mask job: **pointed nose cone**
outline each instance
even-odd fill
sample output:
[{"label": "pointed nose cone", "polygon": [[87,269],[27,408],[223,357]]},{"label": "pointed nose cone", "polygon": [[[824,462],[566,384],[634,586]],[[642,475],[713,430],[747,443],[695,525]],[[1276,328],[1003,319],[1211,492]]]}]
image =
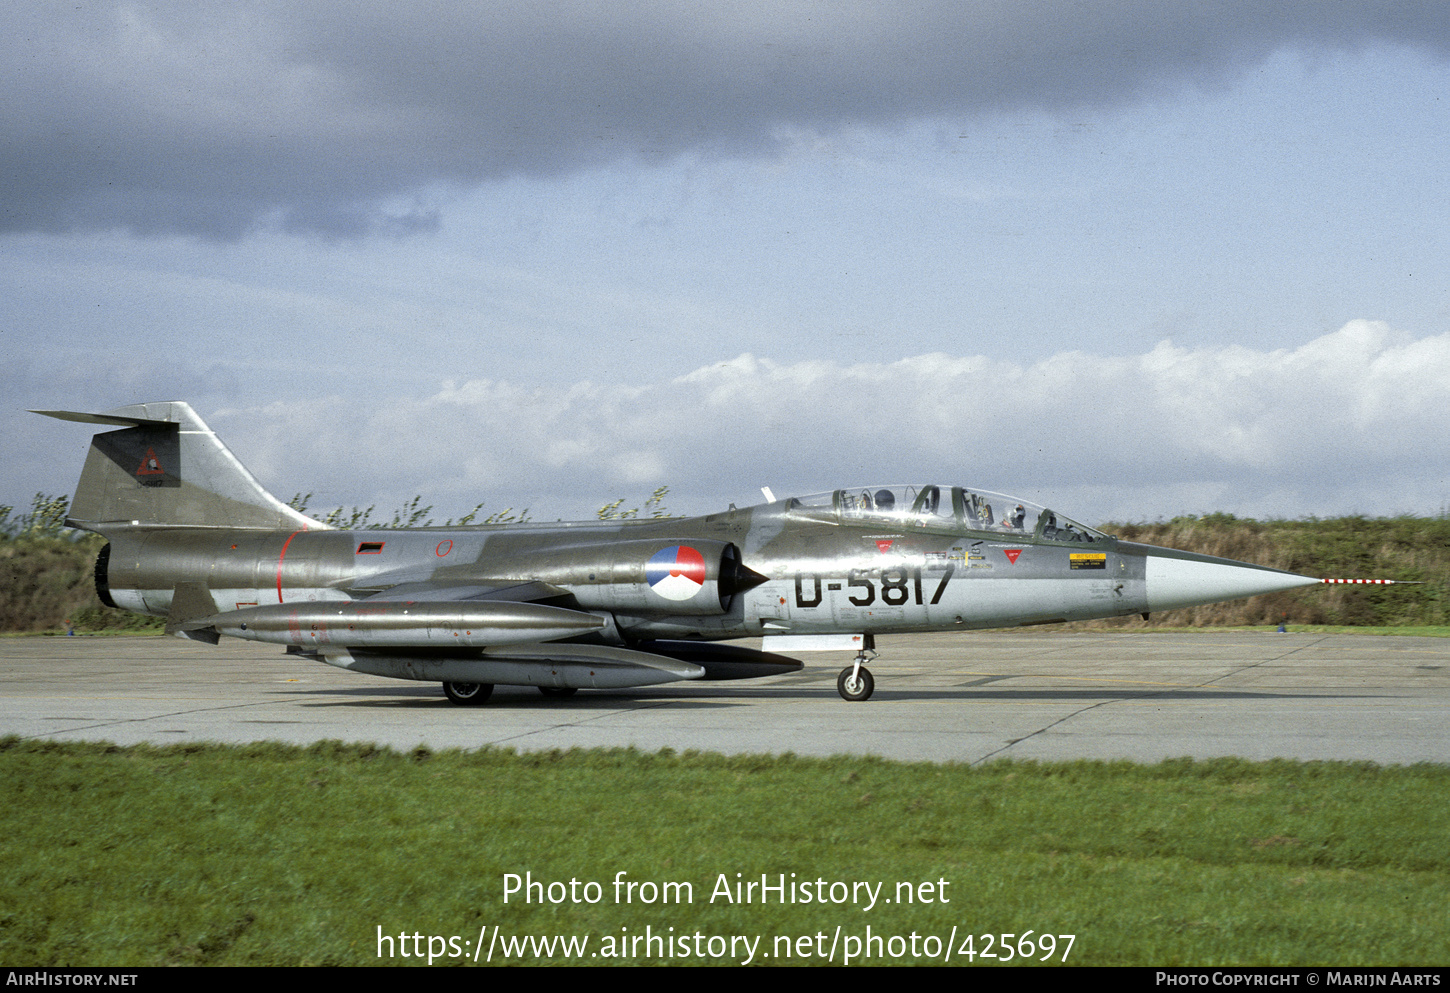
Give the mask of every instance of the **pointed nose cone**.
[{"label": "pointed nose cone", "polygon": [[1215,603],[1317,584],[1320,580],[1283,571],[1230,560],[1172,550],[1162,549],[1147,554],[1145,571],[1147,602],[1150,612]]}]

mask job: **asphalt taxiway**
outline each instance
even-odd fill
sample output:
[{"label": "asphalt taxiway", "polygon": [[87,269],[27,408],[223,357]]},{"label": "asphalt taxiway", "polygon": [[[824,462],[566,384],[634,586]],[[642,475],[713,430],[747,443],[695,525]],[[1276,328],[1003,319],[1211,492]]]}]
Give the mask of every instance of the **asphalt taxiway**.
[{"label": "asphalt taxiway", "polygon": [[499,746],[525,750],[607,746],[742,753],[865,754],[912,761],[1123,759],[1148,762],[1178,756],[1358,760],[1387,764],[1450,762],[1450,639],[1243,632],[1165,633],[1077,633],[1038,630],[915,635],[879,639],[875,697],[863,704],[840,699],[834,682],[849,653],[806,654],[804,672],[754,681],[676,683],[633,690],[583,691],[568,699],[545,698],[535,689],[500,687],[484,707],[460,708],[446,702],[438,685],[363,676],[285,655],[278,649],[235,641],[213,646],[165,638],[34,637],[0,639],[0,736],[137,743],[363,740],[403,749]]}]

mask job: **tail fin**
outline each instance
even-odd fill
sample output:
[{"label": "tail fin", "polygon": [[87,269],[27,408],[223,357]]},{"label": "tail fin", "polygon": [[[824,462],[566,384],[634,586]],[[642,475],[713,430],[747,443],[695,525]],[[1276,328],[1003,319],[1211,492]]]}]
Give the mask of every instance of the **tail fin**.
[{"label": "tail fin", "polygon": [[275,499],[255,478],[186,403],[175,401],[129,405],[102,414],[38,410],[32,412],[69,421],[122,426],[120,430],[95,435],[71,504],[67,525],[104,533],[118,527],[171,525],[274,529],[322,529],[327,527]]}]

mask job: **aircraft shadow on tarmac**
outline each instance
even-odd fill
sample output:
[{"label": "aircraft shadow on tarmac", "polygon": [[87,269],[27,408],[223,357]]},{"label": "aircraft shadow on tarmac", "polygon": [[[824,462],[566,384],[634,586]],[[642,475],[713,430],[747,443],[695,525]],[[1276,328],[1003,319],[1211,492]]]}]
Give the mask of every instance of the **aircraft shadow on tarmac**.
[{"label": "aircraft shadow on tarmac", "polygon": [[[1040,688],[1036,689],[979,688],[971,685],[958,688],[897,688],[878,691],[874,699],[885,702],[946,702],[1065,703],[1154,701],[1168,703],[1229,701],[1240,702],[1309,699],[1336,702],[1387,698],[1386,694],[1359,691],[1334,693],[1188,687],[1155,689]],[[734,687],[721,691],[709,691],[708,698],[685,689],[606,690],[586,692],[567,698],[546,698],[530,687],[501,687],[486,704],[473,709],[484,719],[490,710],[557,712],[561,713],[616,709],[622,706],[667,703],[672,710],[733,708],[764,700],[830,701],[835,695],[834,687],[823,685],[791,687]],[[305,690],[301,695],[327,697],[331,699],[302,701],[299,705],[310,708],[383,707],[399,709],[452,707],[444,696],[431,686],[400,689],[381,687]]]}]

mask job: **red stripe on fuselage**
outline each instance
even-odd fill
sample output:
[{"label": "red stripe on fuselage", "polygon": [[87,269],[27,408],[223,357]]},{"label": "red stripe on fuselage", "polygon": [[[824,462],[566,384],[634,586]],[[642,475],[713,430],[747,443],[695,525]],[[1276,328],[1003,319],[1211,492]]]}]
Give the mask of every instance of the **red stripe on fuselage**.
[{"label": "red stripe on fuselage", "polygon": [[283,560],[292,539],[302,531],[297,531],[292,533],[285,542],[279,554],[277,573],[277,592],[279,604],[283,602],[282,587]]}]

